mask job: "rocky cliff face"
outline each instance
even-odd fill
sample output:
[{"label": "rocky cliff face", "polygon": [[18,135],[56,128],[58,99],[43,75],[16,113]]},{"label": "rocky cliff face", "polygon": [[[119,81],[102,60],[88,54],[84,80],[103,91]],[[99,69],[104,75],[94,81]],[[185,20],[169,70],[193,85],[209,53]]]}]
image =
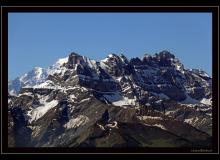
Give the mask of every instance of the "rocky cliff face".
[{"label": "rocky cliff face", "polygon": [[26,86],[22,87],[17,95],[8,95],[8,116],[9,146],[18,147],[98,147],[190,147],[211,146],[212,128],[212,78],[207,75],[204,71],[193,69],[194,70],[185,69],[183,65],[176,57],[167,51],[163,51],[153,56],[145,55],[142,59],[136,58],[129,60],[123,55],[110,54],[107,58],[99,62],[80,55],[76,53],[71,53],[68,58],[61,59],[54,65],[47,70],[47,76],[41,82],[31,86]]}]

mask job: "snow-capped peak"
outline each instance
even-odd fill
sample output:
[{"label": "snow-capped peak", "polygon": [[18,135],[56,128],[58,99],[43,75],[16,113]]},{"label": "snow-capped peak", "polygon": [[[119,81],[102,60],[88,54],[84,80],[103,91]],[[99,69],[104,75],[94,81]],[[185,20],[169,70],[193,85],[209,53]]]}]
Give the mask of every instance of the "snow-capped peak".
[{"label": "snow-capped peak", "polygon": [[48,75],[52,75],[56,73],[66,72],[65,71],[66,69],[63,65],[68,62],[68,57],[64,57],[66,58],[61,58],[57,60],[55,64],[51,66],[47,69],[47,73]]},{"label": "snow-capped peak", "polygon": [[111,58],[115,56],[113,54],[109,54],[108,57]]},{"label": "snow-capped peak", "polygon": [[39,67],[34,67],[34,69],[20,77],[20,81],[24,83],[25,84],[29,84],[30,82],[30,84],[34,83],[35,80],[38,84],[39,83],[44,79],[47,77],[47,73],[46,69]]},{"label": "snow-capped peak", "polygon": [[9,85],[8,86],[8,90],[10,94],[17,94],[20,90],[21,88],[26,86],[27,87],[31,87],[37,84],[39,84],[45,81],[48,75],[47,71],[48,70],[40,67],[34,67],[32,70],[25,74],[20,77],[19,77],[14,80],[10,81]]},{"label": "snow-capped peak", "polygon": [[34,69],[32,70],[38,71],[44,69],[40,67],[34,67]]},{"label": "snow-capped peak", "polygon": [[10,94],[17,94],[23,86],[24,87],[32,87],[40,84],[46,81],[47,78],[49,74],[60,73],[62,70],[63,72],[64,67],[61,66],[68,61],[68,57],[64,57],[66,58],[57,59],[59,60],[53,65],[46,69],[44,68],[39,67],[35,67],[30,71],[27,73],[26,73],[20,77],[19,77],[14,80],[10,81],[9,86],[8,84],[8,89]]},{"label": "snow-capped peak", "polygon": [[58,60],[55,64],[58,66],[64,65],[63,64],[68,62],[68,57],[64,57],[66,58],[62,58],[58,59]]},{"label": "snow-capped peak", "polygon": [[43,73],[45,69],[44,69],[40,67],[36,67],[35,66],[34,71],[36,75],[36,77],[35,75],[36,79],[40,79],[43,74]]}]

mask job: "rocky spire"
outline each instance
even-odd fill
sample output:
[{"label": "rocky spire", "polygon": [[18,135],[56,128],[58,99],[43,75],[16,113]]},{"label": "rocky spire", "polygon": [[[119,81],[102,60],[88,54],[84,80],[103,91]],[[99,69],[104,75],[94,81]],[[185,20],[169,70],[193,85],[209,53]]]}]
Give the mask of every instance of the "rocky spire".
[{"label": "rocky spire", "polygon": [[80,55],[74,52],[73,52],[69,55],[68,59],[68,63],[67,61],[66,67],[71,69],[75,67],[73,66],[76,64],[82,64],[83,62],[83,57]]}]

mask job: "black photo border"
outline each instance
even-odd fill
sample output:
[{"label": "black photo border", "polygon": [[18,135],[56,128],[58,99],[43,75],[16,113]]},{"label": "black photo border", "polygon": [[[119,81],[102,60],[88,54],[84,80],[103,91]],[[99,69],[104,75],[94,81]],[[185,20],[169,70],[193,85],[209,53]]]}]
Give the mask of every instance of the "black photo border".
[{"label": "black photo border", "polygon": [[[33,154],[39,153],[48,154],[76,154],[80,153],[81,154],[94,153],[107,154],[111,153],[116,154],[219,154],[219,98],[218,100],[219,92],[219,25],[219,6],[1,6],[1,89],[2,87],[1,94],[1,153],[6,154],[22,154],[20,153]],[[59,148],[55,147],[47,148],[46,147],[40,148],[8,148],[8,111],[7,107],[8,91],[8,87],[6,83],[8,84],[8,13],[13,13],[11,12],[17,13],[44,12],[53,13],[64,12],[68,13],[81,12],[96,12],[100,13],[107,12],[118,12],[122,13],[133,12],[155,12],[153,13],[162,12],[173,12],[171,13],[179,12],[177,13],[183,12],[185,13],[190,12],[199,13],[197,12],[208,13],[212,13],[212,68],[213,76],[212,74],[213,82],[213,112],[212,110],[213,118],[213,148]]]}]

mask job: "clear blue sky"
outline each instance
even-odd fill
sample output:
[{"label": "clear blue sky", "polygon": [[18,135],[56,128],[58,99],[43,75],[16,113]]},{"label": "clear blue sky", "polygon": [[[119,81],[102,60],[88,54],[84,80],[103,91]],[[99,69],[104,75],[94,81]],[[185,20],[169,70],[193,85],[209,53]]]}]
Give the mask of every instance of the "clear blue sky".
[{"label": "clear blue sky", "polygon": [[186,68],[201,68],[210,74],[212,73],[212,17],[211,13],[9,13],[8,32],[9,73],[9,79],[13,79],[27,72],[36,66],[43,67],[47,67],[53,64],[59,58],[66,57],[72,51],[79,53],[93,59],[99,60],[104,59],[110,53],[124,53],[128,58],[135,57],[142,57],[144,53],[154,54],[165,49],[170,51],[178,57]]}]

